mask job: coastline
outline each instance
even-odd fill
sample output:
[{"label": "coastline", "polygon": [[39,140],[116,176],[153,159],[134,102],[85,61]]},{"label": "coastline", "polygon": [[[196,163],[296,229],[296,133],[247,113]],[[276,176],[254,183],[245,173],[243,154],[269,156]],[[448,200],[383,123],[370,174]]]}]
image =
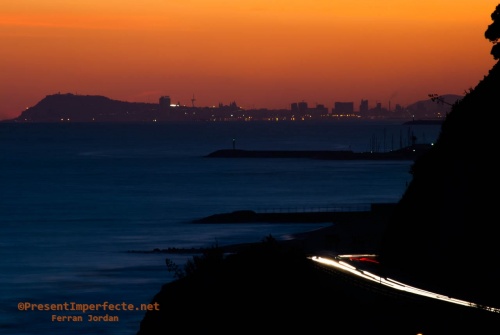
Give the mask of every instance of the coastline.
[{"label": "coastline", "polygon": [[[160,312],[147,312],[136,335],[162,334],[169,331],[169,320],[183,320],[187,330],[203,332],[213,330],[220,334],[234,333],[234,323],[243,323],[250,329],[262,329],[275,330],[281,333],[294,331],[298,326],[315,333],[322,333],[334,320],[335,328],[347,334],[360,334],[375,333],[379,334],[456,333],[476,333],[481,329],[491,330],[498,321],[498,314],[460,306],[381,287],[352,277],[342,272],[316,264],[304,258],[304,254],[333,256],[349,253],[377,253],[387,221],[380,217],[365,218],[356,220],[334,223],[330,226],[292,235],[290,240],[276,241],[268,237],[259,242],[221,247],[218,251],[231,253],[222,259],[216,249],[213,253],[208,252],[193,262],[196,269],[188,275],[163,286],[151,301],[162,306]],[[373,263],[374,273],[387,270]],[[353,315],[362,319],[360,323],[345,322],[352,319]],[[404,276],[392,276],[392,272],[383,272],[393,278],[397,278],[405,282]],[[324,301],[328,307],[323,308],[319,301]]]},{"label": "coastline", "polygon": [[[299,247],[308,253],[329,250],[328,252],[345,253],[378,253],[383,233],[389,218],[396,204],[388,203],[386,204],[372,204],[370,210],[366,211],[326,212],[282,213],[260,213],[250,210],[244,210],[227,213],[215,214],[204,218],[193,220],[192,224],[209,224],[270,223],[274,224],[289,223],[325,223],[329,226],[289,235],[289,239],[276,241],[282,246]],[[214,248],[191,248],[156,248],[152,250],[130,250],[127,252],[136,253],[188,254],[201,254]],[[246,243],[223,245],[218,245],[217,248],[224,253],[237,253],[262,242],[260,241]]]}]

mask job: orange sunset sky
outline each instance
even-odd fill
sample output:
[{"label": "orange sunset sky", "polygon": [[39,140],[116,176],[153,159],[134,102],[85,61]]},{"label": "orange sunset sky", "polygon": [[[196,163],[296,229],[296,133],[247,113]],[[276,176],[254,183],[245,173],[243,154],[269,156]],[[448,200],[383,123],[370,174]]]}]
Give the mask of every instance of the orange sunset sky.
[{"label": "orange sunset sky", "polygon": [[478,83],[496,62],[490,54],[492,43],[484,38],[484,32],[492,21],[490,16],[500,0],[190,0],[0,0],[0,119],[13,118],[48,95],[59,92],[87,95],[102,95],[118,100],[156,103],[161,95],[169,95],[173,102],[190,105],[194,93],[197,107],[234,102],[245,108],[290,108],[290,103],[305,100],[312,106],[318,103],[331,108],[335,101],[352,101],[357,109],[361,99],[368,99],[371,107],[380,101],[384,107],[408,104],[428,98],[428,94],[461,94]]}]

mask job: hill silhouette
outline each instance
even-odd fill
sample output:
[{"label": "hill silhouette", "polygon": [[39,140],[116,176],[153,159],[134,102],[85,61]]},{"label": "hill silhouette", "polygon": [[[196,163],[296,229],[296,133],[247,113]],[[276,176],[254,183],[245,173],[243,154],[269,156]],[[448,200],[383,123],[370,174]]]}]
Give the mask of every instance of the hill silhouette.
[{"label": "hill silhouette", "polygon": [[[183,269],[167,261],[168,270],[184,274],[178,279],[164,285],[151,301],[159,303],[160,311],[146,312],[136,335],[151,335],[181,332],[196,334],[212,332],[227,334],[241,331],[291,333],[301,329],[313,334],[328,332],[343,334],[496,334],[500,318],[498,314],[422,298],[395,296],[370,288],[341,275],[328,273],[315,266],[305,257],[311,252],[332,249],[345,242],[345,236],[322,235],[318,232],[313,239],[296,243],[278,242],[270,236],[261,242],[244,246],[231,254],[223,254],[223,248],[216,247],[200,256],[195,256]],[[484,188],[494,178],[492,149],[493,123],[474,117],[478,110],[491,114],[500,108],[495,93],[500,83],[500,66],[496,65],[487,76],[459,102],[455,104],[445,121],[436,147],[416,160],[413,166],[413,178],[406,192],[391,215],[380,245],[382,272],[395,273],[428,290],[494,307],[499,307],[497,261],[498,257],[493,198]]]},{"label": "hill silhouette", "polygon": [[[412,166],[413,178],[387,226],[381,249],[381,258],[385,266],[399,269],[422,282],[450,295],[457,295],[489,306],[500,306],[500,291],[497,286],[500,281],[500,270],[496,265],[500,256],[496,223],[497,161],[495,156],[496,146],[496,125],[493,119],[500,109],[500,65],[498,61],[485,77],[459,101],[453,105],[451,111],[443,123],[439,137],[433,148],[418,158]],[[499,60],[498,43],[500,36],[500,3],[491,15],[493,23],[488,26],[484,36],[494,44],[491,52],[495,60]]]},{"label": "hill silhouette", "polygon": [[[180,323],[187,333],[234,333],[240,330],[284,333],[304,330],[309,333],[372,334],[496,334],[500,318],[498,314],[445,303],[402,297],[394,298],[372,290],[366,290],[354,281],[324,273],[307,261],[300,244],[286,245],[269,239],[225,258],[219,253],[204,256],[191,263],[189,275],[165,285],[153,300],[165,307],[159,312],[147,312],[137,335],[166,334]],[[497,62],[482,80],[461,99],[453,105],[442,126],[438,141],[432,149],[415,160],[412,167],[413,179],[389,218],[380,245],[380,260],[383,272],[397,273],[428,290],[494,307],[500,307],[500,270],[497,265],[499,256],[496,210],[496,172],[494,114],[500,110],[500,66]],[[326,246],[317,244],[318,250]]]},{"label": "hill silhouette", "polygon": [[394,215],[388,226],[381,255],[388,266],[397,267],[427,283],[446,291],[480,299],[485,303],[500,305],[500,291],[496,286],[500,281],[500,270],[495,266],[500,256],[496,223],[496,189],[494,182],[497,178],[495,151],[496,147],[494,114],[500,110],[500,66],[498,62],[477,86],[469,91],[462,100],[455,104],[444,122],[438,139],[433,148],[416,160],[412,168],[413,178],[397,207]]},{"label": "hill silhouette", "polygon": [[441,115],[441,118],[445,118],[445,117],[451,110],[451,106],[456,102],[462,99],[463,95],[448,94],[444,94],[439,96],[439,100],[434,101],[431,99],[427,99],[418,101],[406,106],[407,112],[415,116],[415,118],[422,118],[424,119],[429,118],[433,118],[437,115]]},{"label": "hill silhouette", "polygon": [[58,94],[48,95],[32,107],[22,112],[20,116],[10,121],[27,122],[59,122],[63,121],[80,122],[90,122],[97,121],[101,122],[136,121],[142,121],[151,120],[158,111],[158,104],[130,102],[115,100],[103,96],[95,95],[77,95],[69,93],[65,94]]},{"label": "hill silhouette", "polygon": [[395,296],[364,286],[362,282],[354,281],[342,274],[328,272],[314,265],[312,261],[308,260],[299,245],[278,243],[269,236],[261,242],[246,247],[236,253],[224,257],[218,248],[194,259],[187,267],[189,274],[164,286],[152,301],[160,305],[159,311],[147,312],[141,323],[137,335],[156,335],[174,333],[202,334],[262,333],[293,334],[299,330],[311,334],[330,332],[337,334],[464,334],[495,334],[500,317],[493,313],[424,298],[417,298],[407,295]]}]

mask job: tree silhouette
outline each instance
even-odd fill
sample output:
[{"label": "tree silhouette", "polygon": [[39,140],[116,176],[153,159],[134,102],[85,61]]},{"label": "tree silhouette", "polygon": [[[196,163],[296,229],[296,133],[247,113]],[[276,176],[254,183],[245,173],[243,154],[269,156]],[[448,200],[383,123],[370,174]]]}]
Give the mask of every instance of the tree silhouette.
[{"label": "tree silhouette", "polygon": [[489,40],[494,44],[491,50],[491,54],[492,54],[495,60],[500,59],[500,44],[498,43],[500,39],[500,3],[491,15],[491,18],[494,22],[490,24],[485,32],[485,37]]}]

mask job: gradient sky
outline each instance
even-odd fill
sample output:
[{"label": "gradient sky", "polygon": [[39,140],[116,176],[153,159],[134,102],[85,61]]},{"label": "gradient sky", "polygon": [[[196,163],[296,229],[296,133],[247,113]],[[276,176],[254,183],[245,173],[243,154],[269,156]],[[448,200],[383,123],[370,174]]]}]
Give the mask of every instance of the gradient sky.
[{"label": "gradient sky", "polygon": [[500,0],[200,0],[0,0],[0,119],[17,117],[26,108],[34,105],[46,96],[57,92],[87,95],[103,95],[116,100],[147,102],[158,102],[160,95],[169,95],[173,102],[190,105],[194,94],[196,106],[207,106],[234,101],[245,108],[290,108],[290,103],[305,100],[312,106],[317,103],[332,107],[335,101],[353,101],[357,110],[361,99],[368,99],[370,107],[379,101],[385,107],[427,99],[429,93],[444,94],[461,94],[478,83],[488,72],[495,62],[490,53],[492,43],[483,37],[487,26],[492,23],[490,16]]}]

